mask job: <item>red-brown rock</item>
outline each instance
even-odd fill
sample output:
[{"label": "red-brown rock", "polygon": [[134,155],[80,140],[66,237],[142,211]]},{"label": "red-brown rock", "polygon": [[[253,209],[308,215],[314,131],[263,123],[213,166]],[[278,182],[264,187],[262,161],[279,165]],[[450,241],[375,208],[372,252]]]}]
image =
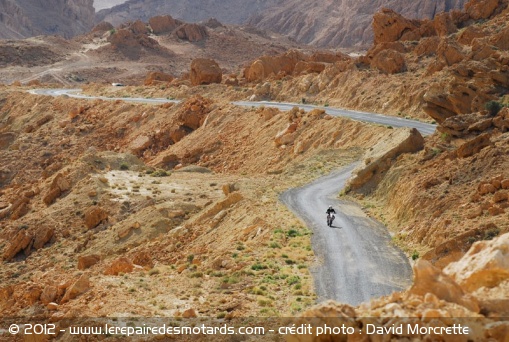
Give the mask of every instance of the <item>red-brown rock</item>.
[{"label": "red-brown rock", "polygon": [[95,227],[108,218],[108,214],[105,210],[100,207],[96,206],[91,206],[85,213],[85,224],[89,230],[90,229],[95,228]]},{"label": "red-brown rock", "polygon": [[394,50],[383,50],[375,56],[371,62],[371,66],[385,73],[389,74],[393,74],[402,72],[406,71],[406,63],[404,55]]},{"label": "red-brown rock", "polygon": [[195,24],[185,23],[178,28],[175,33],[178,38],[192,42],[198,42],[204,40],[208,36],[207,32],[206,27],[201,25]]},{"label": "red-brown rock", "polygon": [[78,259],[77,269],[82,270],[87,269],[98,263],[101,259],[100,255],[94,254],[90,254],[92,255],[79,256]]},{"label": "red-brown rock", "polygon": [[128,259],[124,257],[122,257],[116,260],[115,260],[105,269],[104,274],[107,275],[117,275],[121,273],[129,273],[133,271],[134,270],[134,266],[132,262]]},{"label": "red-brown rock", "polygon": [[174,31],[176,28],[182,24],[180,21],[176,20],[169,15],[165,15],[163,16],[159,16],[153,17],[149,19],[149,24],[154,34],[158,34],[167,33]]},{"label": "red-brown rock", "polygon": [[222,79],[222,72],[218,64],[212,59],[199,58],[193,60],[191,64],[190,73],[190,79],[193,86],[205,84],[217,83],[221,83]]},{"label": "red-brown rock", "polygon": [[414,21],[405,18],[401,15],[392,10],[385,8],[375,14],[373,20],[374,42],[375,45],[383,42],[393,42],[399,40],[405,32],[416,31],[418,27]]}]

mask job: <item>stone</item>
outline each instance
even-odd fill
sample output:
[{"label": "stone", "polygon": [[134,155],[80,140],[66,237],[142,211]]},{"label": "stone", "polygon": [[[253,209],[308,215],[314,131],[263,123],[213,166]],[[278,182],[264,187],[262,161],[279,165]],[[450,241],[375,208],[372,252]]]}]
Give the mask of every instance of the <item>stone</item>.
[{"label": "stone", "polygon": [[468,297],[459,285],[449,276],[445,274],[438,268],[434,266],[429,262],[422,259],[419,259],[414,266],[414,283],[408,292],[408,295],[417,295],[424,296],[431,293],[439,299],[458,304],[463,306],[473,312],[479,312],[479,308],[476,300],[472,297]]},{"label": "stone", "polygon": [[176,20],[169,15],[166,15],[162,16],[156,16],[149,19],[149,24],[154,34],[159,35],[157,34],[168,33],[174,31],[176,28],[182,24],[180,21]]},{"label": "stone", "polygon": [[100,262],[101,260],[101,256],[96,254],[91,254],[89,255],[79,256],[78,259],[77,267],[79,270],[83,270],[87,269]]},{"label": "stone", "polygon": [[376,13],[373,18],[374,44],[376,45],[385,42],[393,42],[399,40],[402,36],[404,32],[412,31],[416,31],[417,29],[416,23],[406,18],[390,9],[384,8]]},{"label": "stone", "polygon": [[192,61],[190,71],[190,81],[193,86],[205,84],[221,83],[222,79],[222,72],[219,66],[215,61],[211,59],[201,58],[197,58]]},{"label": "stone", "polygon": [[156,83],[162,82],[167,83],[171,82],[175,79],[174,78],[173,76],[162,72],[158,72],[154,71],[148,74],[145,79],[144,84],[145,85],[152,85]]},{"label": "stone", "polygon": [[96,206],[91,206],[93,207],[88,208],[85,213],[85,224],[88,229],[90,229],[94,228],[100,224],[100,223],[108,218],[108,214],[105,210],[100,207]]},{"label": "stone", "polygon": [[193,309],[191,308],[186,310],[182,313],[182,317],[185,318],[193,318],[197,317],[196,311]]},{"label": "stone", "polygon": [[472,19],[476,20],[489,18],[494,12],[497,8],[499,4],[499,0],[471,0],[465,4],[465,9],[466,11]]},{"label": "stone", "polygon": [[151,137],[144,135],[140,135],[130,143],[129,148],[129,149],[133,154],[138,155],[148,148],[152,145],[152,141]]},{"label": "stone", "polygon": [[491,145],[492,143],[490,139],[491,135],[490,133],[484,133],[462,144],[456,151],[457,156],[460,158],[464,158],[469,157],[479,152],[484,148]]},{"label": "stone", "polygon": [[508,179],[501,181],[501,188],[504,189],[509,189],[509,179]]},{"label": "stone", "polygon": [[178,28],[175,32],[178,38],[192,42],[198,42],[206,39],[208,35],[206,27],[202,25],[197,24],[185,23]]},{"label": "stone", "polygon": [[18,253],[24,250],[30,249],[30,244],[33,238],[32,235],[22,228],[14,237],[4,250],[3,257],[4,261],[9,261],[13,259]]},{"label": "stone", "polygon": [[509,278],[509,232],[490,241],[481,241],[475,242],[465,256],[458,261],[450,264],[443,271],[450,276],[466,291],[471,292],[483,287],[491,288],[496,286]]},{"label": "stone", "polygon": [[105,269],[104,274],[107,275],[118,275],[121,273],[129,273],[133,271],[134,270],[134,266],[132,262],[128,259],[124,257],[115,260]]},{"label": "stone", "polygon": [[45,286],[40,296],[40,299],[42,303],[46,305],[52,302],[56,299],[58,292],[58,290],[56,286],[48,285],[46,286]]},{"label": "stone", "polygon": [[75,282],[69,287],[67,289],[60,303],[60,304],[65,303],[75,298],[84,293],[90,289],[90,284],[89,275],[87,274],[82,274],[79,279]]},{"label": "stone", "polygon": [[62,173],[58,173],[54,178],[46,194],[43,198],[43,202],[47,205],[51,205],[59,197],[65,192],[71,189],[71,185],[69,181]]},{"label": "stone", "polygon": [[509,193],[506,191],[499,191],[495,193],[493,197],[493,202],[496,203],[506,201],[509,199]]},{"label": "stone", "polygon": [[371,62],[371,66],[387,74],[393,74],[402,72],[406,71],[406,63],[405,58],[403,54],[394,50],[384,50],[375,55]]},{"label": "stone", "polygon": [[32,248],[37,250],[43,248],[45,244],[51,241],[54,236],[54,232],[55,232],[54,228],[46,226],[41,226],[35,231],[33,240],[32,244]]}]

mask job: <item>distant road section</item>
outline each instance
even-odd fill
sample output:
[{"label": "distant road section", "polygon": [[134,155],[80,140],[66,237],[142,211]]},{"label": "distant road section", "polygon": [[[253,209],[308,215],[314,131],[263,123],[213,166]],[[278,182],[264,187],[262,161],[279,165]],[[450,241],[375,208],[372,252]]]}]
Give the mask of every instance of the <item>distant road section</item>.
[{"label": "distant road section", "polygon": [[[250,101],[236,101],[231,104],[246,107],[257,107],[264,106],[277,108],[281,110],[286,111],[296,107],[309,111],[317,108],[322,109],[328,114],[335,116],[347,117],[359,121],[396,127],[404,127],[417,128],[422,135],[429,135],[435,133],[436,125],[397,117],[373,113],[342,109],[302,104],[277,102],[258,101],[254,102]],[[178,100],[172,100],[161,98],[132,98],[128,97],[116,98],[99,96],[99,97],[84,95],[80,94],[81,89],[36,89],[29,92],[33,94],[55,96],[59,96],[66,95],[73,98],[90,99],[115,100],[120,100],[128,102],[149,103],[154,103],[154,104],[171,102],[176,103],[181,102]]]}]

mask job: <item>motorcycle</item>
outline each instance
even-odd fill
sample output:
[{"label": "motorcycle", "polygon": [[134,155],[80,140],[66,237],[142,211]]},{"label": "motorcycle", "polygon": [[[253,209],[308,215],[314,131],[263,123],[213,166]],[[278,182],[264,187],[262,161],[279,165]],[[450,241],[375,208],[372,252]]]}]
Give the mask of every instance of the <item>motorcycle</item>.
[{"label": "motorcycle", "polygon": [[332,227],[332,222],[333,222],[335,218],[334,214],[330,213],[328,214],[327,215],[327,225],[330,227]]}]

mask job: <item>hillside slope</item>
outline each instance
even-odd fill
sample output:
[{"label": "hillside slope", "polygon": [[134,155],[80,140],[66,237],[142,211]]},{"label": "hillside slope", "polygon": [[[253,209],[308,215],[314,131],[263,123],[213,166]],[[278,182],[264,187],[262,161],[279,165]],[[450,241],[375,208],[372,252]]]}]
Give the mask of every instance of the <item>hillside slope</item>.
[{"label": "hillside slope", "polygon": [[123,4],[99,12],[97,16],[97,22],[104,20],[116,25],[128,20],[138,19],[146,20],[152,16],[163,14],[169,14],[183,20],[194,22],[214,17],[227,24],[249,24],[261,29],[268,30],[287,35],[301,43],[311,44],[323,47],[327,46],[344,47],[370,44],[373,36],[371,25],[373,14],[382,7],[388,7],[406,16],[414,18],[433,18],[437,14],[443,11],[462,8],[466,0],[451,0],[443,2],[432,0],[424,0],[412,2],[398,0],[394,1],[382,0],[364,0],[360,1],[344,0],[312,1],[303,2],[295,0],[287,1],[268,0],[250,1],[209,1],[205,3],[195,0],[190,1],[174,0],[170,1],[154,0],[130,0]]},{"label": "hillside slope", "polygon": [[48,35],[59,35],[68,38],[88,31],[93,27],[95,12],[93,5],[93,0],[47,0],[43,2],[37,2],[26,0],[0,0],[0,39],[19,39],[43,34]]},{"label": "hillside slope", "polygon": [[433,19],[437,13],[464,8],[465,0],[438,1],[434,0],[408,1],[400,0],[391,1],[385,0],[368,0],[354,1],[350,0],[304,1],[292,0],[284,2],[281,6],[269,8],[260,14],[251,18],[249,23],[261,29],[265,29],[287,35],[302,43],[320,46],[345,47],[370,44],[373,39],[373,32],[371,25],[374,13],[382,8],[389,8],[409,18],[422,18]]}]

